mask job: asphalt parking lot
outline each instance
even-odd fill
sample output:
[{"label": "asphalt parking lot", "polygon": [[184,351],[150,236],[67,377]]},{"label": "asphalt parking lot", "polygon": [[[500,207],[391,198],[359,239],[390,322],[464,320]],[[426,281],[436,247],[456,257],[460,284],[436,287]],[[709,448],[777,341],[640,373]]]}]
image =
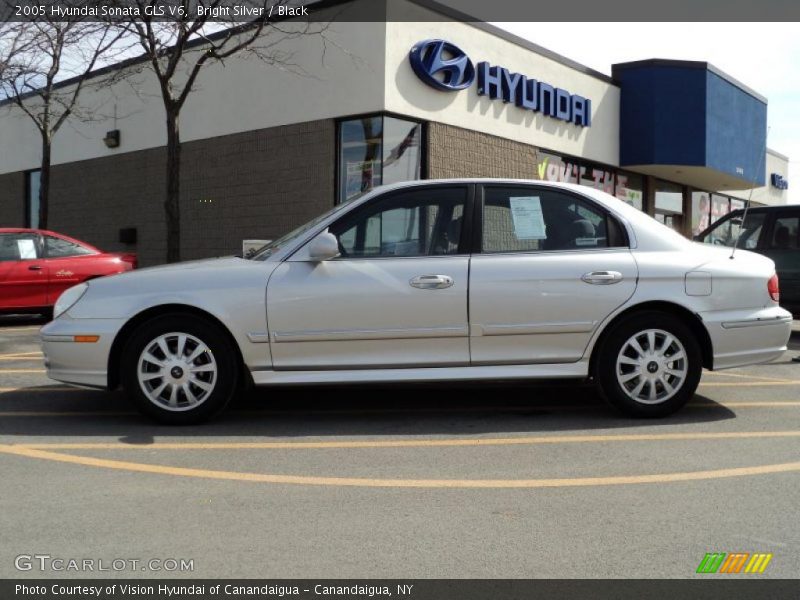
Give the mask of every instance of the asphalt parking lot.
[{"label": "asphalt parking lot", "polygon": [[0,577],[98,577],[96,572],[17,570],[17,556],[38,554],[65,559],[192,560],[192,572],[142,571],[141,565],[102,576],[281,578],[472,578],[693,577],[706,552],[762,552],[774,555],[761,577],[795,578],[800,568],[800,531],[797,521],[800,480],[800,364],[790,360],[800,354],[800,329],[794,334],[789,352],[771,365],[704,374],[696,399],[678,415],[661,421],[623,419],[604,404],[590,387],[570,385],[489,385],[262,389],[240,400],[221,420],[202,426],[172,428],[151,423],[132,411],[122,394],[72,389],[45,378],[34,320],[5,319],[0,328]]}]

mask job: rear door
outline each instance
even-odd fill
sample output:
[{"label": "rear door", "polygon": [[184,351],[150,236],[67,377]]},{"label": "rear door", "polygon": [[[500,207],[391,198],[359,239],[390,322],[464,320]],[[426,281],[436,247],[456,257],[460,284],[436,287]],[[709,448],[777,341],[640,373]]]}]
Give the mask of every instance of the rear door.
[{"label": "rear door", "polygon": [[48,280],[48,304],[54,304],[62,292],[92,276],[99,274],[96,262],[98,254],[94,249],[82,245],[72,240],[49,234],[44,234],[43,239],[45,262]]},{"label": "rear door", "polygon": [[470,266],[469,310],[471,359],[473,365],[575,362],[581,358],[593,333],[605,318],[632,295],[636,287],[637,271],[622,225],[598,205],[583,197],[552,188],[516,185],[488,185],[483,188],[482,205],[477,211],[476,226],[481,232]]},{"label": "rear door", "polygon": [[21,233],[0,233],[0,309],[21,309],[47,306],[47,276],[45,264],[41,257],[41,248],[38,234],[27,232]]}]

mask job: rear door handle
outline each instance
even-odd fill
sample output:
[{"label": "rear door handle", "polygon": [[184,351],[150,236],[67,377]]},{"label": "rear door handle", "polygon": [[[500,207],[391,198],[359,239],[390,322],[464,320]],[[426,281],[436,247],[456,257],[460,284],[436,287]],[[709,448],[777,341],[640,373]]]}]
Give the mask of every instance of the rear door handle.
[{"label": "rear door handle", "polygon": [[586,283],[598,285],[605,285],[614,284],[622,281],[623,277],[621,273],[616,271],[595,271],[584,274],[581,278]]},{"label": "rear door handle", "polygon": [[38,265],[30,265],[28,268],[29,270],[34,271],[41,271],[42,269],[42,267]]},{"label": "rear door handle", "polygon": [[452,277],[445,275],[421,275],[411,279],[409,283],[413,287],[421,289],[442,289],[451,287],[454,283],[454,281]]}]

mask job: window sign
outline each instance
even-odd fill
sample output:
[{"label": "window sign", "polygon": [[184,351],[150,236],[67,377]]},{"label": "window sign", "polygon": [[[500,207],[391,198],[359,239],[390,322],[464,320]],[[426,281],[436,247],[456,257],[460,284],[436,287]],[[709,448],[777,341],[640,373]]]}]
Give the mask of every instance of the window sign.
[{"label": "window sign", "polygon": [[540,198],[535,196],[530,196],[526,197],[509,197],[511,214],[516,238],[520,240],[543,240],[547,238]]},{"label": "window sign", "polygon": [[20,260],[36,259],[36,253],[35,244],[33,239],[18,239],[17,242]]}]

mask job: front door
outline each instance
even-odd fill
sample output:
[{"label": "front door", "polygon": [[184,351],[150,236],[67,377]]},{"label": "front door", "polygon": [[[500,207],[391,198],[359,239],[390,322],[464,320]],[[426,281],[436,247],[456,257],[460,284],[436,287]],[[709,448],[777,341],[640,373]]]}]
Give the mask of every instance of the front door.
[{"label": "front door", "polygon": [[469,293],[472,365],[576,362],[581,358],[593,333],[607,316],[632,296],[636,286],[637,270],[622,225],[601,207],[582,197],[546,187],[500,185],[484,187],[481,215],[481,244],[471,263]]},{"label": "front door", "polygon": [[469,259],[462,233],[463,216],[467,213],[468,186],[429,186],[394,192],[377,198],[340,218],[329,230],[339,241],[341,256],[321,263],[289,258],[271,275],[267,292],[268,325],[274,369],[377,368],[463,366],[469,364],[467,301]]},{"label": "front door", "polygon": [[25,233],[0,233],[0,310],[42,307],[47,305],[47,291],[48,283],[45,262],[41,257],[39,240],[37,234],[24,232]]}]

